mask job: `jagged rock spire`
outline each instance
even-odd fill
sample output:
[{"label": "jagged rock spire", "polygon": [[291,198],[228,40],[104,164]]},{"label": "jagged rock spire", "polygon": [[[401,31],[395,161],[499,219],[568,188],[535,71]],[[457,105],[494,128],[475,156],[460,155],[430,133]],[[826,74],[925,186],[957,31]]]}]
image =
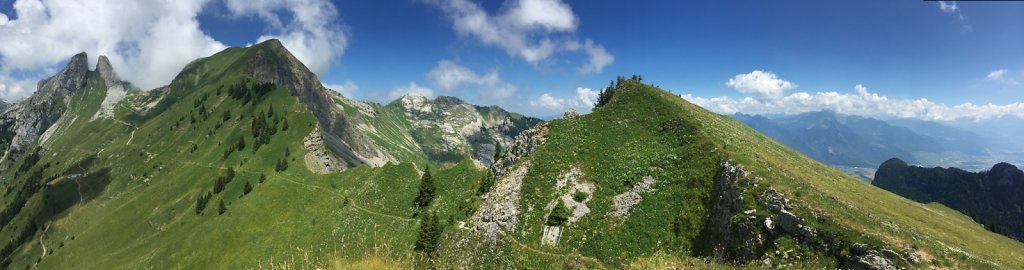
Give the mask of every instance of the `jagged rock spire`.
[{"label": "jagged rock spire", "polygon": [[61,72],[54,76],[45,80],[40,81],[37,87],[37,91],[42,91],[50,89],[58,89],[63,90],[65,94],[69,94],[75,92],[84,85],[87,79],[88,67],[88,56],[84,51],[73,56],[65,67]]},{"label": "jagged rock spire", "polygon": [[101,77],[108,86],[112,85],[117,82],[121,81],[119,77],[113,68],[106,56],[100,55],[95,70],[99,73]]}]

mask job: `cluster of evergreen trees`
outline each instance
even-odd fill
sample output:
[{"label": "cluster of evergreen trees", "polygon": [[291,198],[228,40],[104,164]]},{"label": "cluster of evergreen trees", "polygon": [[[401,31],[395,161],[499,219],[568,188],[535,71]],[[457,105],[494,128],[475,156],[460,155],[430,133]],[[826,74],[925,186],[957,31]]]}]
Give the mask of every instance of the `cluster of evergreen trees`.
[{"label": "cluster of evergreen trees", "polygon": [[609,86],[601,91],[599,94],[597,102],[595,104],[595,109],[604,105],[610,102],[616,90],[622,88],[624,84],[628,81],[634,81],[638,83],[641,82],[642,78],[641,76],[634,74],[631,78],[627,80],[624,76],[618,76],[615,81],[610,82]]},{"label": "cluster of evergreen trees", "polygon": [[[229,167],[224,175],[219,176],[215,179],[212,192],[208,192],[197,199],[196,206],[196,214],[198,215],[202,213],[207,206],[213,195],[219,194],[224,191],[229,183],[236,177],[236,173],[233,168]],[[222,214],[226,209],[223,204],[223,200],[222,199],[219,211]],[[247,184],[249,191],[251,191],[251,185]],[[249,194],[246,191],[245,194]]]},{"label": "cluster of evergreen trees", "polygon": [[286,158],[281,158],[283,159],[279,159],[275,166],[275,171],[279,172],[287,170],[288,166],[289,168],[288,162]]},{"label": "cluster of evergreen trees", "polygon": [[228,91],[229,96],[236,100],[240,100],[244,104],[251,102],[256,103],[260,102],[267,94],[277,87],[272,83],[256,83],[250,84],[248,78],[242,82],[229,86]]},{"label": "cluster of evergreen trees", "polygon": [[[194,100],[194,109],[190,113],[190,123],[195,124],[195,123],[204,121],[208,119],[210,115],[209,116],[210,111],[204,106],[209,97],[209,93],[205,93],[205,94]],[[198,118],[195,116],[198,112]]]},{"label": "cluster of evergreen trees", "polygon": [[[252,118],[251,127],[253,134],[253,145],[254,151],[258,150],[262,144],[269,144],[271,137],[276,134],[279,122],[282,121],[280,116],[275,117],[273,107],[272,105],[266,113],[262,111],[258,113]],[[273,119],[272,123],[267,121],[268,118]],[[286,126],[288,120],[284,120]]]},{"label": "cluster of evergreen trees", "polygon": [[201,214],[204,209],[206,208],[209,201],[212,197],[213,194],[209,192],[205,193],[207,194],[202,195],[197,199],[196,206],[196,213],[197,215]]}]

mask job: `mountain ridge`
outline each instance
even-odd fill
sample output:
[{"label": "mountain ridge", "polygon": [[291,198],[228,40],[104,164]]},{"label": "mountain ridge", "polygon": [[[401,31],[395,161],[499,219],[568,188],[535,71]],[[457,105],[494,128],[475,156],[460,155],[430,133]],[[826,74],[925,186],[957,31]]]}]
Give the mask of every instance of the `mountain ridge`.
[{"label": "mountain ridge", "polygon": [[[988,231],[946,207],[918,204],[873,187],[794,151],[726,116],[714,114],[660,88],[624,77],[602,92],[602,102],[588,115],[571,114],[546,122],[491,107],[474,106],[456,98],[406,96],[386,104],[356,101],[327,89],[275,40],[243,48],[231,48],[188,64],[168,86],[145,92],[128,93],[114,108],[112,118],[70,122],[41,146],[12,160],[13,170],[0,171],[3,180],[3,266],[51,268],[143,268],[168,265],[189,268],[255,268],[271,264],[292,268],[351,268],[377,259],[390,268],[434,267],[445,268],[625,268],[648,263],[685,267],[771,267],[881,269],[942,267],[963,268],[1020,268],[1024,263],[1016,254],[1024,245]],[[99,72],[87,75],[84,91],[75,91],[65,117],[85,119],[99,111],[110,90]],[[321,170],[315,167],[337,154],[345,170]],[[342,154],[326,150],[331,139],[342,146]],[[433,194],[425,205],[422,194]]]}]

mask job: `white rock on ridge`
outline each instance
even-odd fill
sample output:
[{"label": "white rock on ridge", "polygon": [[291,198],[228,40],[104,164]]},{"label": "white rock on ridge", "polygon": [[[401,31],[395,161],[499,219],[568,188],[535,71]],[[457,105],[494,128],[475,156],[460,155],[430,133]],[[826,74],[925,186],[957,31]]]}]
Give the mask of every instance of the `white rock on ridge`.
[{"label": "white rock on ridge", "polygon": [[90,120],[91,121],[100,118],[109,118],[113,117],[115,106],[126,96],[127,90],[127,84],[121,80],[114,70],[106,56],[100,56],[95,70],[98,72],[103,80],[106,87],[106,94],[99,109]]},{"label": "white rock on ridge", "polygon": [[333,154],[324,144],[319,125],[317,125],[315,129],[303,139],[303,145],[307,152],[304,158],[305,163],[307,167],[311,172],[322,174],[343,170],[346,164]]},{"label": "white rock on ridge", "polygon": [[614,206],[613,207],[613,211],[609,213],[610,216],[617,217],[624,217],[628,215],[635,205],[641,202],[644,194],[653,190],[654,178],[650,176],[644,176],[642,181],[636,184],[629,190],[621,194],[619,194],[613,197]]},{"label": "white rock on ridge", "polygon": [[475,232],[481,232],[490,239],[496,239],[499,233],[515,231],[519,221],[521,190],[522,181],[529,170],[530,162],[527,161],[522,163],[514,170],[504,177],[498,179],[494,188],[486,195],[480,208],[472,217],[473,228],[471,230]]}]

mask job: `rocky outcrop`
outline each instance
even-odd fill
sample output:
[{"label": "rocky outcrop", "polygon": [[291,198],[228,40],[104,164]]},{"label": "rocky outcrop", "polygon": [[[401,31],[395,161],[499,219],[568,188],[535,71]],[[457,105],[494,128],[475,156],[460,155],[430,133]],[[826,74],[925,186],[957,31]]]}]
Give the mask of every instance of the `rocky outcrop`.
[{"label": "rocky outcrop", "polygon": [[640,182],[633,185],[630,189],[623,193],[613,197],[613,211],[608,214],[609,216],[618,217],[626,217],[636,205],[642,201],[643,195],[653,190],[653,186],[655,182],[653,177],[649,176],[644,176]]},{"label": "rocky outcrop", "polygon": [[523,179],[529,171],[531,165],[530,161],[525,159],[544,142],[547,131],[546,125],[542,124],[534,128],[524,131],[518,135],[510,147],[506,148],[498,162],[492,163],[490,169],[494,178],[496,179],[495,186],[491,191],[485,194],[480,208],[471,219],[473,226],[470,231],[483,233],[488,239],[495,240],[499,233],[515,231],[519,221],[521,189]]},{"label": "rocky outcrop", "polygon": [[[562,227],[566,227],[575,223],[584,216],[590,213],[592,209],[586,204],[592,199],[596,186],[592,183],[583,180],[583,172],[578,164],[570,167],[570,169],[559,176],[556,182],[555,190],[557,197],[544,208],[548,216],[559,202],[563,203],[567,208],[571,210],[571,214],[568,218],[563,226],[553,226],[545,225],[542,232],[541,244],[555,246],[560,238]],[[576,198],[577,194],[583,195],[582,198]],[[545,216],[544,220],[548,220],[547,216]]]},{"label": "rocky outcrop", "polygon": [[517,135],[511,145],[504,149],[504,151],[499,155],[499,159],[492,163],[490,167],[491,173],[496,177],[500,177],[504,175],[507,169],[532,153],[544,143],[548,130],[546,124],[540,124],[534,128],[528,129]]},{"label": "rocky outcrop", "polygon": [[[824,233],[809,225],[807,221],[793,212],[796,207],[783,193],[771,188],[759,187],[760,178],[749,178],[749,174],[742,166],[725,159],[720,165],[720,170],[714,181],[712,205],[709,216],[702,234],[711,245],[703,252],[721,262],[744,263],[758,261],[768,267],[779,266],[768,254],[760,254],[765,250],[770,249],[774,239],[784,236],[790,237],[802,244],[834,257],[841,264],[841,268],[852,269],[893,270],[902,268],[901,263],[915,263],[921,261],[915,251],[910,250],[900,254],[883,247],[873,247],[865,244],[853,243],[837,238],[833,233]],[[743,199],[745,195],[753,195],[757,204],[757,209],[744,209]],[[765,211],[759,214],[758,209]]]},{"label": "rocky outcrop", "polygon": [[521,187],[523,179],[528,172],[530,167],[530,162],[526,161],[518,165],[518,167],[502,177],[498,178],[493,189],[488,193],[484,195],[484,199],[480,209],[475,213],[471,219],[473,226],[470,231],[482,233],[489,239],[493,240],[497,239],[498,234],[502,233],[515,231],[519,222],[521,191]]},{"label": "rocky outcrop", "polygon": [[43,80],[38,83],[36,92],[28,98],[14,105],[0,115],[0,151],[3,151],[3,157],[0,161],[0,170],[9,167],[9,160],[12,152],[19,152],[26,146],[32,144],[64,115],[71,97],[86,84],[89,69],[87,55],[83,52],[72,57],[65,68],[55,76]]},{"label": "rocky outcrop", "polygon": [[412,126],[412,140],[430,159],[456,162],[468,156],[485,166],[492,165],[498,145],[508,146],[519,133],[540,123],[539,119],[527,117],[515,117],[510,113],[498,107],[483,107],[472,105],[454,97],[442,96],[432,100],[418,95],[405,95],[397,101]]},{"label": "rocky outcrop", "polygon": [[[748,172],[740,165],[725,160],[721,162],[719,170],[714,179],[710,212],[701,234],[708,239],[704,241],[711,244],[703,250],[704,255],[714,258],[721,262],[734,262],[741,263],[759,259],[759,252],[767,243],[762,227],[775,227],[774,222],[769,219],[758,222],[756,209],[743,209],[743,191],[754,186],[754,180],[748,177]],[[733,218],[737,216],[743,217],[738,219]]]},{"label": "rocky outcrop", "polygon": [[326,147],[323,141],[323,136],[318,125],[311,133],[304,137],[303,144],[304,148],[308,151],[304,158],[305,164],[310,171],[321,174],[329,173],[339,171],[345,168],[347,164],[342,161],[329,150]]}]

